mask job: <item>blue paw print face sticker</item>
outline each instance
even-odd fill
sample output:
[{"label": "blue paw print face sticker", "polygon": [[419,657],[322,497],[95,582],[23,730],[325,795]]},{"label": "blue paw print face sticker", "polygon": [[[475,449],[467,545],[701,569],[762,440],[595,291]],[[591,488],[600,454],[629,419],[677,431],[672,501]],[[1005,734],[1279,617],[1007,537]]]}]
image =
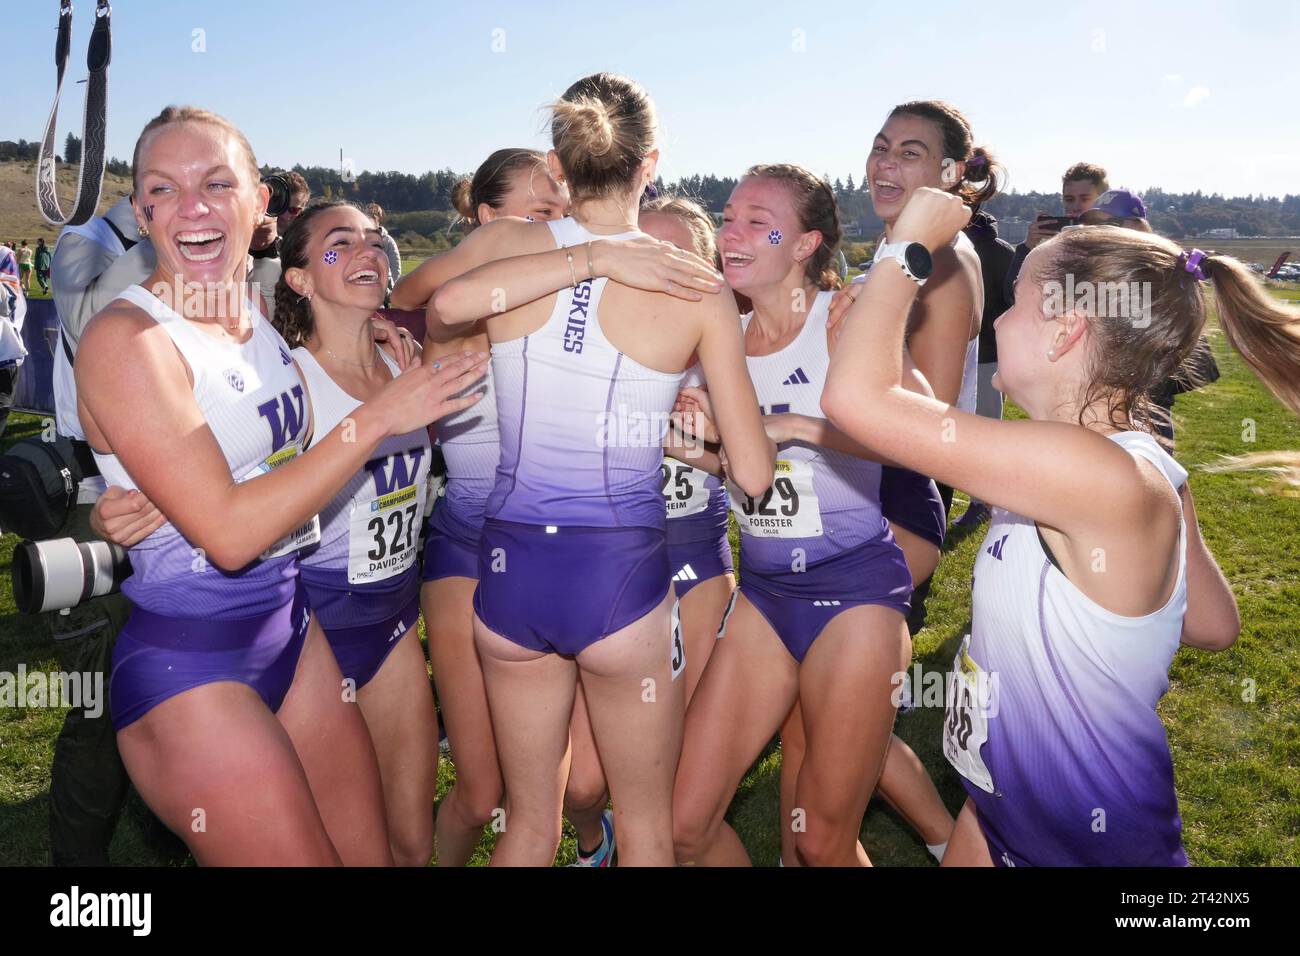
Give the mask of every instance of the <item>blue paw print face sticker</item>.
[{"label": "blue paw print face sticker", "polygon": [[770,244],[775,246],[781,244],[783,237],[779,229],[773,229],[768,235],[768,240]]},{"label": "blue paw print face sticker", "polygon": [[325,264],[332,265],[336,263],[338,258],[337,253],[333,250],[329,250],[324,253],[323,260]]}]

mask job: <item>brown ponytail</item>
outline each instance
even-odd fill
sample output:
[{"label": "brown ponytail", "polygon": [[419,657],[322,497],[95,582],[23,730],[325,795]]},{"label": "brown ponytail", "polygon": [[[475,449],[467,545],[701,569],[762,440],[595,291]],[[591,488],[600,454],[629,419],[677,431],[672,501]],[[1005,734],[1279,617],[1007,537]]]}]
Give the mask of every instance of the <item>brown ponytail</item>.
[{"label": "brown ponytail", "polygon": [[479,166],[472,178],[462,178],[453,187],[451,201],[468,231],[480,225],[477,212],[483,203],[498,210],[502,207],[511,186],[511,179],[518,171],[527,170],[546,176],[545,156],[536,150],[515,147],[496,150]]},{"label": "brown ponytail", "polygon": [[950,181],[946,167],[943,183],[945,189],[958,195],[975,211],[999,193],[1006,179],[1006,168],[995,159],[986,146],[975,147],[970,123],[961,111],[947,102],[931,100],[927,101],[913,101],[896,106],[890,113],[890,118],[897,115],[910,115],[931,121],[938,126],[942,140],[944,162],[965,162],[965,168],[961,179]]},{"label": "brown ponytail", "polygon": [[1265,292],[1257,278],[1238,260],[1230,256],[1210,255],[1201,261],[1201,270],[1212,281],[1220,324],[1228,341],[1276,397],[1300,416],[1300,311],[1281,303]]}]

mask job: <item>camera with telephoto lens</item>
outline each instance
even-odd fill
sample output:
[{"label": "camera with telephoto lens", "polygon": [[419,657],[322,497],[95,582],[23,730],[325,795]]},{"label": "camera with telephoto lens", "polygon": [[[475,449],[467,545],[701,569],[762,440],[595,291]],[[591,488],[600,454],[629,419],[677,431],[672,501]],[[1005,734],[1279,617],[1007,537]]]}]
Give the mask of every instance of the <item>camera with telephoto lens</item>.
[{"label": "camera with telephoto lens", "polygon": [[79,542],[70,537],[37,542],[25,540],[15,547],[12,560],[12,586],[15,604],[20,613],[32,614],[75,607],[86,600],[118,591],[122,581],[131,574],[130,560],[125,549],[118,545],[102,541]]},{"label": "camera with telephoto lens", "polygon": [[270,195],[266,211],[266,215],[273,218],[281,216],[289,209],[292,199],[292,187],[288,177],[283,174],[277,173],[267,175],[262,177],[262,183],[268,186]]}]

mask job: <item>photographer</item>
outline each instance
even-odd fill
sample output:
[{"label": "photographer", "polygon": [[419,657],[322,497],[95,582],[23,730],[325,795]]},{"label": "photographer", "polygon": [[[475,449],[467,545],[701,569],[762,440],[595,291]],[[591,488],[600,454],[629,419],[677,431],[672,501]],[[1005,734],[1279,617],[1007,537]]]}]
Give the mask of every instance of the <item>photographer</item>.
[{"label": "photographer", "polygon": [[[80,543],[97,539],[89,525],[91,506],[104,488],[77,417],[72,361],[80,336],[90,318],[130,286],[144,281],[157,265],[152,244],[139,238],[129,196],[85,224],[64,229],[56,246],[53,264],[53,295],[60,320],[60,342],[55,351],[54,382],[57,432],[72,439],[83,476],[76,507],[55,537],[71,537]],[[50,839],[52,864],[76,866],[107,865],[109,847],[130,783],[118,752],[105,700],[101,713],[92,719],[84,708],[70,709],[55,747],[50,790]],[[121,594],[109,594],[85,602],[65,613],[50,612],[41,616],[58,648],[63,671],[102,674],[106,696],[109,691],[109,664],[118,632],[131,607]]]},{"label": "photographer", "polygon": [[1093,206],[1099,197],[1109,189],[1106,170],[1095,164],[1080,162],[1070,167],[1062,177],[1062,201],[1065,216],[1054,216],[1040,212],[1030,225],[1025,241],[1016,246],[1015,255],[1007,274],[1007,286],[1012,289],[1024,261],[1029,252],[1045,241],[1056,236],[1065,225],[1078,222],[1081,215]]}]

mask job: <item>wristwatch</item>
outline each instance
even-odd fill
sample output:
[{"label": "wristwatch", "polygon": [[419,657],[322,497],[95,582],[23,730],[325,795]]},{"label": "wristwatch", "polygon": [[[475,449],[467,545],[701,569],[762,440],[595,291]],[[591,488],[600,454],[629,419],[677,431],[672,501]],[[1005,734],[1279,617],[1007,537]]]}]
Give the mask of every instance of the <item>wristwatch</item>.
[{"label": "wristwatch", "polygon": [[884,243],[879,249],[875,257],[876,261],[886,258],[892,258],[898,261],[904,273],[922,287],[931,274],[933,265],[931,254],[924,244],[917,242],[898,241],[891,243]]}]

